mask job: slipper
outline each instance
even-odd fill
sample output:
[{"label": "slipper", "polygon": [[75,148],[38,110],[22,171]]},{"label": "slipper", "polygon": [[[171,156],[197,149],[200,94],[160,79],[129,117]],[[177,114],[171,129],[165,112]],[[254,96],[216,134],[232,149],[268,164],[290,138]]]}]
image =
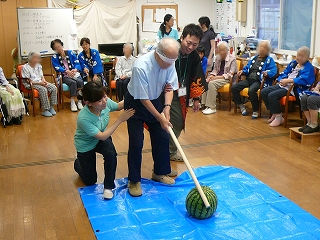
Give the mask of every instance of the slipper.
[{"label": "slipper", "polygon": [[181,156],[176,153],[177,154],[175,154],[171,156],[170,157],[171,162],[172,161],[183,162],[183,160],[182,156]]}]

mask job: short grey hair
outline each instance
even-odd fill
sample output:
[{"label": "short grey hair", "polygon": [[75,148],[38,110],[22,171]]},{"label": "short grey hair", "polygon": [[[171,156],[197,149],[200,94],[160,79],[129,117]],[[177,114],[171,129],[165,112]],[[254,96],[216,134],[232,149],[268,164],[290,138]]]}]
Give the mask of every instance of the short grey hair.
[{"label": "short grey hair", "polygon": [[310,50],[307,46],[303,46],[299,48],[297,52],[303,52],[308,59],[309,59],[310,55]]},{"label": "short grey hair", "polygon": [[261,44],[266,44],[268,48],[269,54],[271,52],[272,48],[271,44],[269,40],[261,40],[258,45],[259,48]]},{"label": "short grey hair", "polygon": [[165,53],[167,49],[171,48],[172,47],[176,47],[177,51],[179,51],[180,47],[180,43],[174,39],[170,38],[162,38],[158,44],[157,46],[157,50],[161,53]]},{"label": "short grey hair", "polygon": [[127,46],[130,46],[132,51],[133,51],[134,47],[132,43],[128,42],[124,44],[123,47],[123,48]]},{"label": "short grey hair", "polygon": [[229,50],[229,46],[227,42],[223,41],[221,41],[217,44],[217,48],[224,47],[228,50]]},{"label": "short grey hair", "polygon": [[28,61],[31,61],[32,57],[36,55],[39,56],[40,56],[42,55],[38,52],[29,52],[28,57]]}]

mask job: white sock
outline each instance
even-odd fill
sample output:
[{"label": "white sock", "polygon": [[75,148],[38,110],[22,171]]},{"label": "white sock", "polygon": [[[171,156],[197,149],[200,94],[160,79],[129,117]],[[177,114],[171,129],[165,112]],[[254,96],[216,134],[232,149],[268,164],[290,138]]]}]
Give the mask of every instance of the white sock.
[{"label": "white sock", "polygon": [[79,101],[77,102],[82,104],[82,100],[77,100]]},{"label": "white sock", "polygon": [[73,98],[71,100],[71,104],[75,104],[75,102]]},{"label": "white sock", "polygon": [[278,114],[274,117],[277,119],[282,118],[282,114]]},{"label": "white sock", "polygon": [[317,123],[313,124],[311,123],[310,122],[309,127],[314,128],[315,128],[319,125]]}]

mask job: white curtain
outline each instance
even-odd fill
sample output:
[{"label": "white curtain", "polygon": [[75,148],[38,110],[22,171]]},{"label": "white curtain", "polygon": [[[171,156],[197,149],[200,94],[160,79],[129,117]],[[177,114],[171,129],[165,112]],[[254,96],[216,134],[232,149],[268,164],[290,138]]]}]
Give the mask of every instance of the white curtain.
[{"label": "white curtain", "polygon": [[[93,48],[97,48],[99,43],[101,44],[118,43],[132,42],[136,45],[137,37],[136,12],[136,0],[124,1],[114,0],[110,1],[104,0],[96,0],[92,1],[88,0],[78,0],[77,4],[80,6],[83,4],[83,6],[74,10],[74,17],[77,28],[77,36],[79,41],[83,37],[88,37],[91,41],[91,45]],[[49,0],[49,7],[66,7],[69,3],[65,0]]]}]

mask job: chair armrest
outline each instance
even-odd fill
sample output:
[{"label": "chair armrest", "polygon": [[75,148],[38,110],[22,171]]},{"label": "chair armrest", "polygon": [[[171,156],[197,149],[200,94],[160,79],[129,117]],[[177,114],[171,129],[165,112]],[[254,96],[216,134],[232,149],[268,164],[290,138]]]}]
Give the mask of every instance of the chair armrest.
[{"label": "chair armrest", "polygon": [[229,76],[229,80],[230,88],[232,87],[234,75],[233,76]]},{"label": "chair armrest", "polygon": [[52,74],[45,74],[47,73],[43,74],[43,76],[47,76],[54,77],[56,75]]},{"label": "chair armrest", "polygon": [[110,85],[112,80],[114,80],[112,74],[116,71],[114,69],[110,69],[108,70],[109,74],[109,87]]},{"label": "chair armrest", "polygon": [[43,76],[47,76],[52,78],[53,82],[56,86],[57,87],[58,87],[56,79],[54,74],[46,73],[44,73]]},{"label": "chair armrest", "polygon": [[288,90],[287,93],[286,98],[287,96],[286,101],[288,101],[290,94],[291,96],[291,91],[293,90],[294,86],[294,84],[292,84]]}]

